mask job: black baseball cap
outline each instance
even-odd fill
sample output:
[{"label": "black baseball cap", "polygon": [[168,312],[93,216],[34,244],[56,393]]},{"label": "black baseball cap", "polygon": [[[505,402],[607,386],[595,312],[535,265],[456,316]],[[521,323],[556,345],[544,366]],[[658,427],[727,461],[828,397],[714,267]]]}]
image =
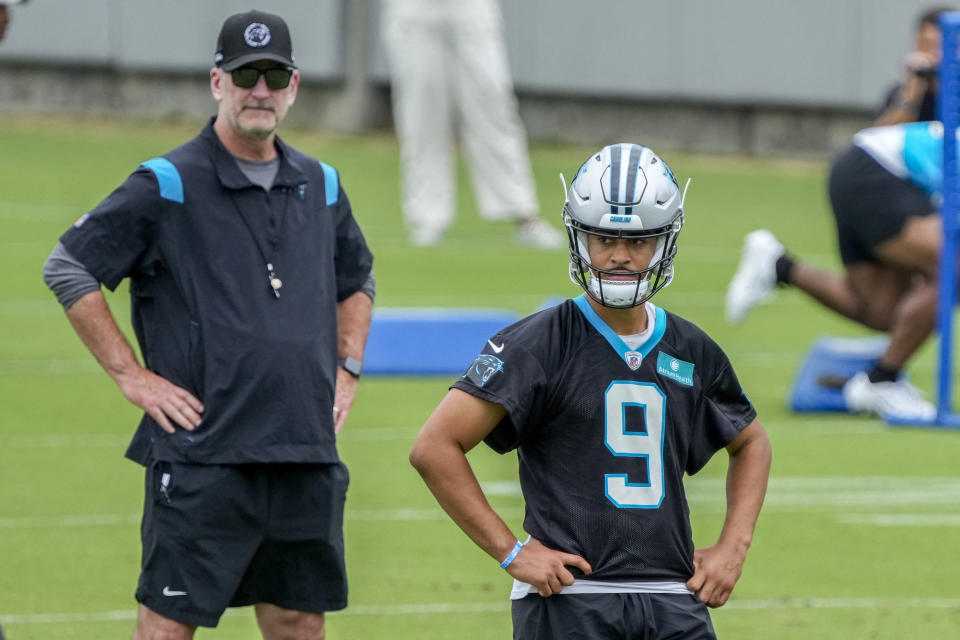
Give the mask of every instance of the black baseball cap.
[{"label": "black baseball cap", "polygon": [[273,60],[295,68],[291,40],[287,24],[280,16],[255,10],[233,15],[227,18],[223,24],[217,42],[214,64],[226,71],[231,71],[251,62],[262,60]]}]

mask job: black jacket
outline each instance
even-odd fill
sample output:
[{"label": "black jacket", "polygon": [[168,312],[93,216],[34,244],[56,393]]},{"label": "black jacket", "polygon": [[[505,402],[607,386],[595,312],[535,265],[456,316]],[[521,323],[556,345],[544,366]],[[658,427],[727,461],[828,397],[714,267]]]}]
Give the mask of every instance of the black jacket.
[{"label": "black jacket", "polygon": [[[335,170],[276,140],[281,163],[272,189],[268,192],[250,182],[213,132],[213,119],[197,137],[165,155],[144,163],[116,190],[60,238],[65,247],[111,290],[129,276],[134,327],[146,367],[196,395],[205,405],[199,429],[166,434],[148,414],[143,417],[126,455],[144,465],[153,460],[209,464],[269,462],[337,462],[332,415],[337,353],[337,303],[359,290],[372,270],[372,258]],[[268,262],[282,285],[277,298],[268,280]]]}]

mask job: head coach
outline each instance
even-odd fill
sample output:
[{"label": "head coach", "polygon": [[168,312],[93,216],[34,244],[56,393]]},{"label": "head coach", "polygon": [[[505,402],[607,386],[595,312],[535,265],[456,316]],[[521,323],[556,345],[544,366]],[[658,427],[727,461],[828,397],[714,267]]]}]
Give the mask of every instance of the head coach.
[{"label": "head coach", "polygon": [[[325,612],[347,606],[342,525],[348,474],[338,455],[335,439],[353,402],[374,299],[372,258],[335,169],[286,145],[275,133],[296,98],[300,81],[287,24],[277,15],[254,11],[228,17],[220,31],[209,85],[219,109],[199,135],[161,157],[144,161],[117,189],[66,231],[44,265],[44,276],[77,333],[130,402],[145,410],[126,455],[146,468],[141,573],[135,596],[140,605],[135,638],[192,638],[197,626],[214,627],[227,607],[253,605],[264,637],[323,638]],[[100,286],[114,290],[125,277],[130,281],[133,326],[143,359],[142,366],[115,322]]]}]

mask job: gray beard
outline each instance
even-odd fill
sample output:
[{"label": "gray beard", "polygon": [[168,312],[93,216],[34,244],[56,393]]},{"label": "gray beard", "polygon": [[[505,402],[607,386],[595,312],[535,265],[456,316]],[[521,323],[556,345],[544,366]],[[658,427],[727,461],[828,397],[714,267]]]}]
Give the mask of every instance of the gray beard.
[{"label": "gray beard", "polygon": [[254,141],[260,141],[265,140],[276,131],[276,127],[267,129],[257,128],[246,128],[238,125],[238,132],[243,138]]}]

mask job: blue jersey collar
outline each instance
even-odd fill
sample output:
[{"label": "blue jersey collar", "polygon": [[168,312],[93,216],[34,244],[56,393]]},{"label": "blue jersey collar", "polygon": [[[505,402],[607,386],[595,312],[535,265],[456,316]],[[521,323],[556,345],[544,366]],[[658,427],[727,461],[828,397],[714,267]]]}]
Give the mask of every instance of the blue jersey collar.
[{"label": "blue jersey collar", "polygon": [[625,362],[629,360],[627,354],[639,352],[644,359],[659,342],[665,333],[667,321],[666,314],[664,310],[648,302],[655,310],[654,328],[650,337],[635,350],[631,349],[622,339],[596,312],[591,305],[585,294],[572,299],[587,320],[606,340]]}]

